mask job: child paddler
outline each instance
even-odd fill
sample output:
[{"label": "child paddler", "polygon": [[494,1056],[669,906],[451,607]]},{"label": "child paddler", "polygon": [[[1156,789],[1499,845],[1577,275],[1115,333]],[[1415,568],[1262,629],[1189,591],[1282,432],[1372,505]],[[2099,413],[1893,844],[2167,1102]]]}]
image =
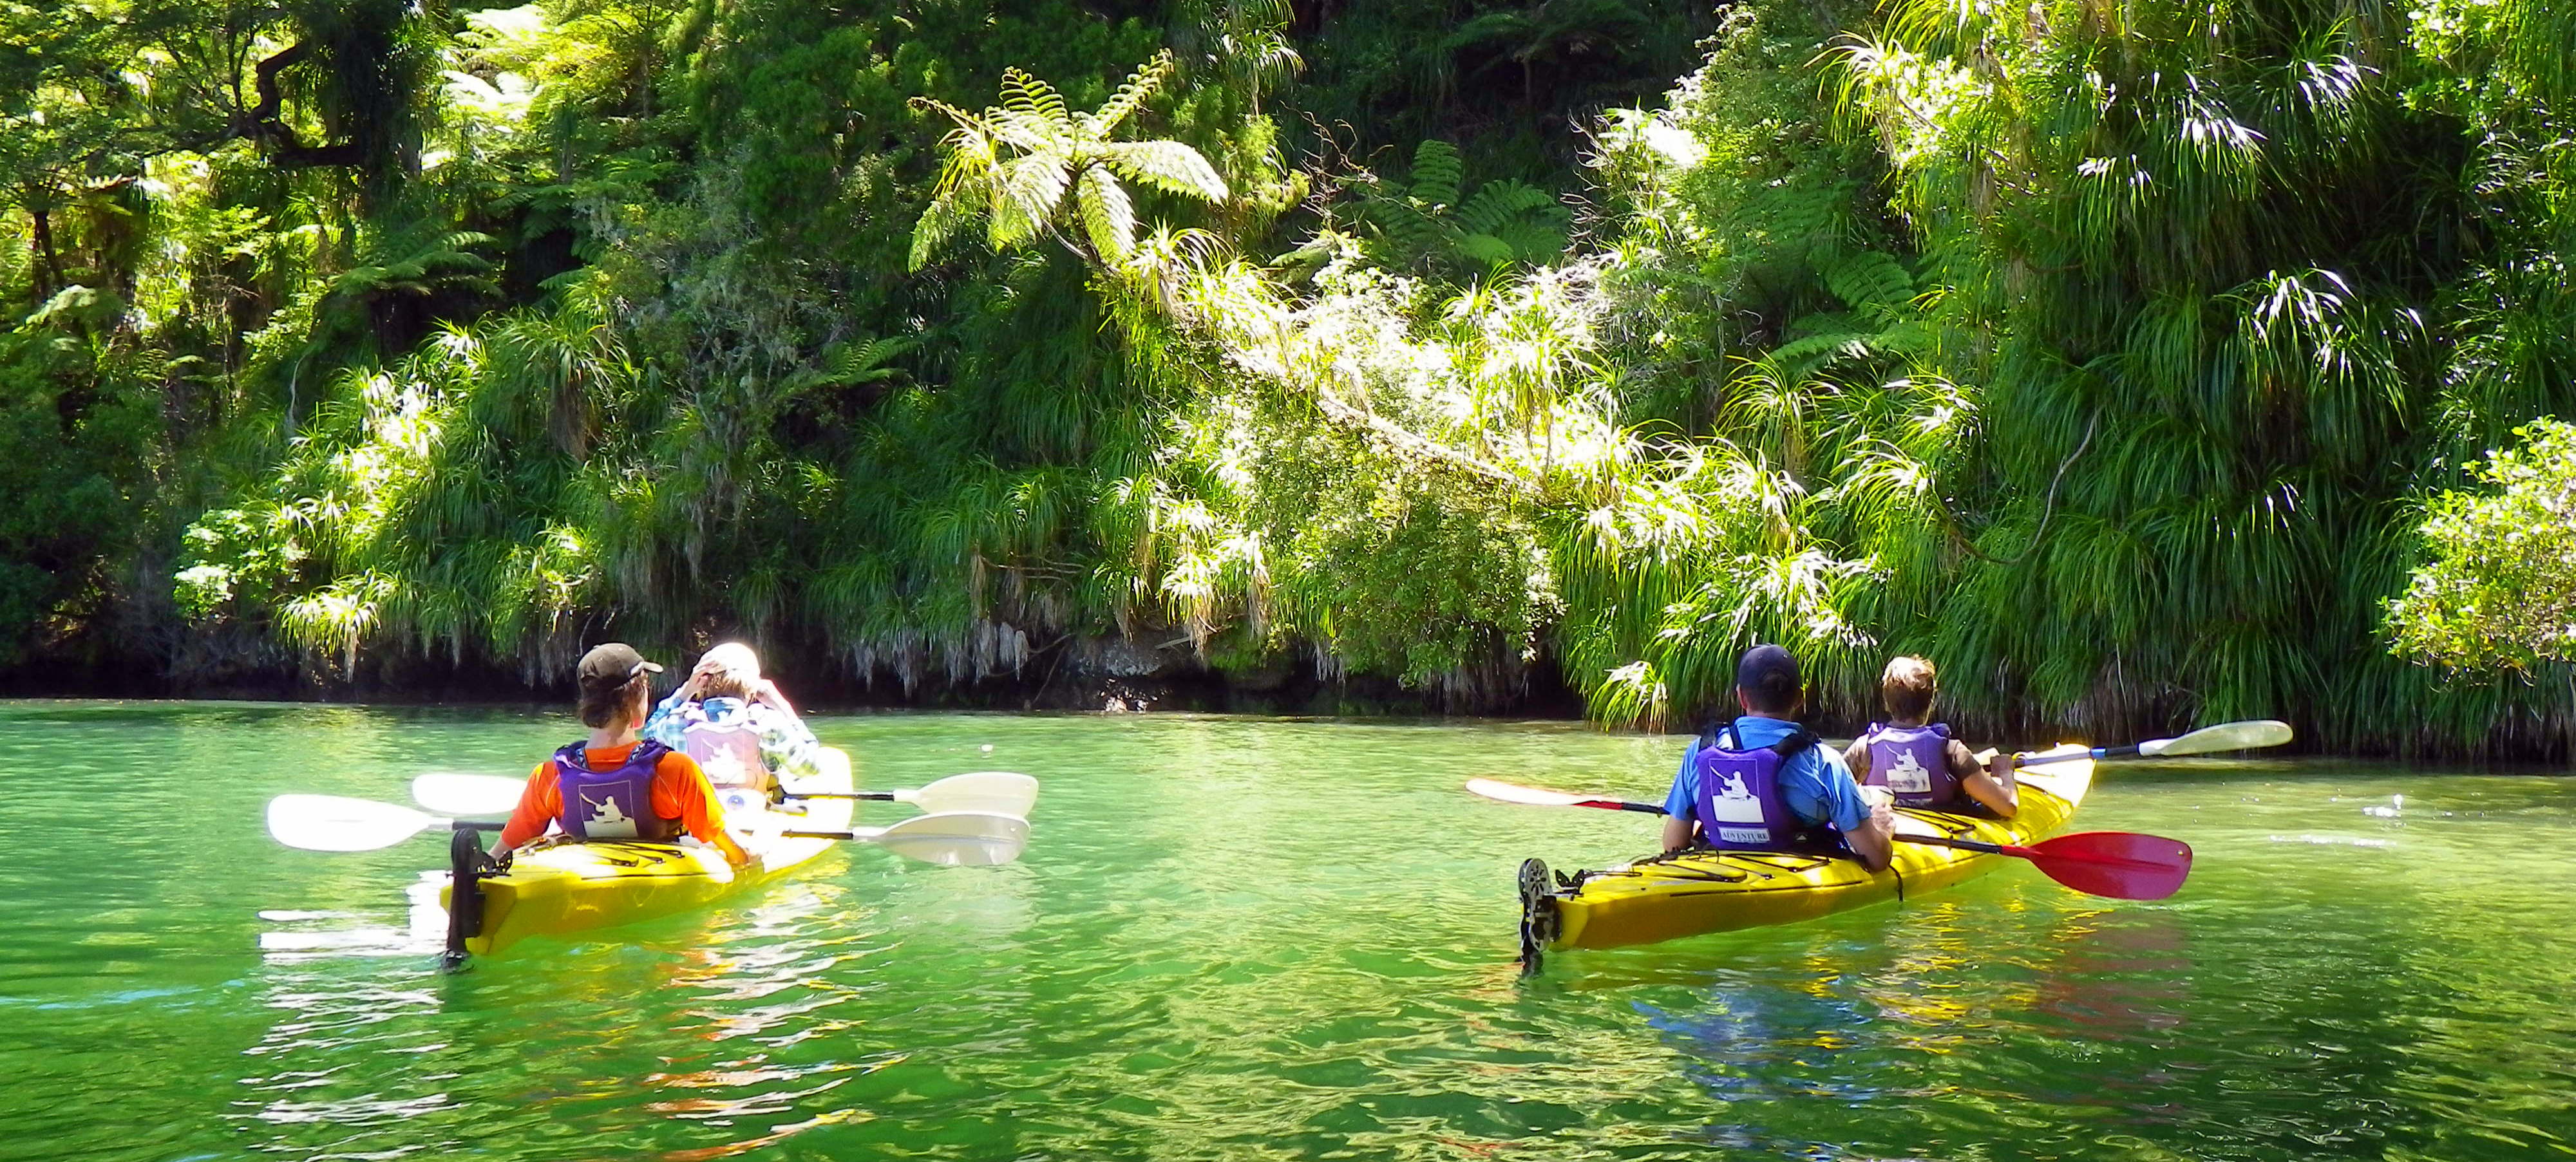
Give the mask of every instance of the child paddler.
[{"label": "child paddler", "polygon": [[1846,848],[1872,872],[1886,866],[1890,860],[1892,816],[1887,806],[1865,798],[1840,756],[1795,720],[1803,705],[1803,687],[1795,659],[1779,645],[1757,645],[1740,658],[1735,694],[1743,714],[1728,723],[1713,723],[1686,754],[1667,798],[1663,843],[1668,851],[1700,843],[1727,850],[1814,852]]},{"label": "child paddler", "polygon": [[1897,806],[1942,811],[1974,811],[1979,805],[1998,818],[2010,819],[2017,813],[2018,797],[2010,754],[1998,754],[1992,770],[1979,763],[1965,743],[1951,737],[1948,725],[1929,721],[1937,693],[1937,676],[1933,663],[1917,657],[1901,656],[1892,660],[1883,672],[1881,692],[1888,721],[1873,724],[1844,752],[1844,760],[1864,786],[1887,788]]},{"label": "child paddler", "polygon": [[534,769],[500,838],[501,851],[515,849],[543,835],[551,824],[575,839],[673,840],[684,832],[718,848],[735,867],[752,858],[725,829],[722,808],[698,763],[660,743],[640,739],[638,731],[651,705],[651,675],[662,670],[625,644],[611,643],[595,647],[582,658],[578,668],[579,716],[592,731],[588,739],[568,744]]},{"label": "child paddler", "polygon": [[757,654],[746,644],[728,641],[704,652],[687,681],[656,707],[640,729],[641,736],[681,752],[696,760],[721,796],[730,789],[768,794],[777,780],[809,778],[821,774],[823,747],[774,682],[762,676]]}]

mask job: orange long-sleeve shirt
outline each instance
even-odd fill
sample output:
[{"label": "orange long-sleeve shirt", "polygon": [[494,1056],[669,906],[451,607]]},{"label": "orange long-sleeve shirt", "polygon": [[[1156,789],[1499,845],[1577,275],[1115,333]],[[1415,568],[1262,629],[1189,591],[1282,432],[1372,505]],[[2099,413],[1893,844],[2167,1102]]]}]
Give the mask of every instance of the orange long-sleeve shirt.
[{"label": "orange long-sleeve shirt", "polygon": [[[663,819],[678,819],[689,834],[722,850],[737,863],[749,858],[724,827],[723,809],[702,769],[687,755],[671,751],[657,762],[650,792],[652,813]],[[499,840],[503,849],[512,848],[540,836],[561,814],[560,791],[552,759],[536,765]],[[592,770],[607,770],[623,764],[635,745],[607,748],[585,748],[585,758]]]}]

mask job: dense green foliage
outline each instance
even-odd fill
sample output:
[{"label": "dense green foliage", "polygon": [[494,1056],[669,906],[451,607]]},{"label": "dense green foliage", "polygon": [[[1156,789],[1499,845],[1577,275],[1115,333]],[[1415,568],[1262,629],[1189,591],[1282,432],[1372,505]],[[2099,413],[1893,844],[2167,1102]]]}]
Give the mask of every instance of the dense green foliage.
[{"label": "dense green foliage", "polygon": [[2431,561],[2414,572],[2406,592],[2390,604],[2388,615],[2398,652],[2450,668],[2472,671],[2508,669],[2535,680],[2553,669],[2565,682],[2576,725],[2576,426],[2546,420],[2525,428],[2526,444],[2501,450],[2473,470],[2485,488],[2446,492],[2435,499],[2420,532],[2431,548]]},{"label": "dense green foliage", "polygon": [[1609,723],[1674,721],[1712,703],[1748,640],[1784,640],[1811,657],[1828,717],[1866,716],[1878,661],[1903,649],[1941,662],[1956,717],[1980,727],[2109,735],[2192,717],[2286,715],[2331,746],[2537,750],[2575,710],[2514,682],[2454,680],[2391,655],[2383,609],[2437,625],[2415,568],[2423,506],[2523,423],[2576,406],[2576,298],[2562,263],[2572,226],[2566,16],[2529,0],[2363,11],[2325,3],[2029,7],[1597,4],[788,5],[555,0],[515,9],[184,6],[93,0],[61,10],[0,9],[0,107],[12,171],[0,289],[27,307],[0,345],[0,387],[22,438],[70,453],[19,457],[0,609],[17,651],[143,659],[186,680],[286,664],[339,681],[426,662],[543,677],[603,632],[671,645],[731,631],[828,652],[845,674],[914,689],[1003,676],[1202,665],[1257,685],[1287,670],[1396,679],[1446,708],[1500,707],[1551,668]]}]

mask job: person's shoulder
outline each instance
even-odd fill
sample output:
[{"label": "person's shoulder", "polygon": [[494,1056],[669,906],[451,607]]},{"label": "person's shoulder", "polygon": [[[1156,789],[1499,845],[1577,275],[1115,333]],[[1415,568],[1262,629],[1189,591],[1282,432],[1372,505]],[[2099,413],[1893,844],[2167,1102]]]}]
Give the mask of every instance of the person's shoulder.
[{"label": "person's shoulder", "polygon": [[699,764],[686,753],[676,749],[669,749],[657,760],[656,771],[657,775],[684,778],[699,771]]}]

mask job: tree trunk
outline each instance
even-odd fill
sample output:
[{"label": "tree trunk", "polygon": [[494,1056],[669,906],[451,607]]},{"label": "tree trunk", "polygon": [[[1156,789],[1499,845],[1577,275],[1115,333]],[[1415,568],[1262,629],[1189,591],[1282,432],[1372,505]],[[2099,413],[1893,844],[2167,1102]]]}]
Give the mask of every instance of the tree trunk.
[{"label": "tree trunk", "polygon": [[39,204],[29,208],[34,246],[40,258],[44,278],[37,280],[42,284],[36,296],[38,306],[53,291],[63,284],[63,275],[50,227],[50,211]]}]

